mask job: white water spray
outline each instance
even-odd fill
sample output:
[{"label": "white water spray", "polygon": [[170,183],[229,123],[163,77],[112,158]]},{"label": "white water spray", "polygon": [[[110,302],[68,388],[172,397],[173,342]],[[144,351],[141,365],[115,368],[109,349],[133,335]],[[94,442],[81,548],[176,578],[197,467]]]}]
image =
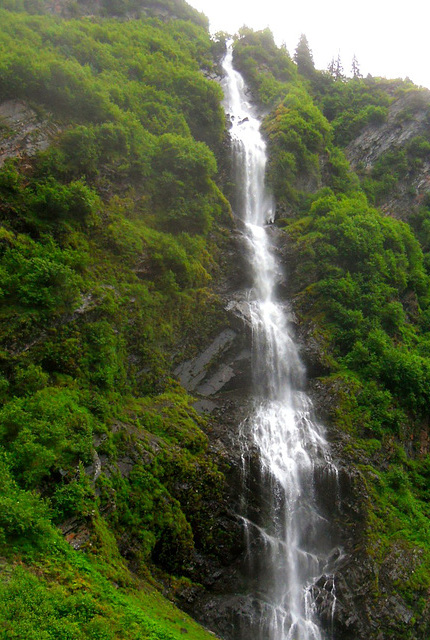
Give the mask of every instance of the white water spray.
[{"label": "white water spray", "polygon": [[326,638],[316,619],[312,585],[328,568],[328,561],[333,545],[330,534],[330,525],[323,510],[319,507],[317,478],[328,477],[325,488],[335,492],[336,472],[331,460],[323,428],[313,419],[311,401],[303,390],[305,374],[292,334],[284,305],[277,300],[275,293],[281,272],[273,253],[267,226],[273,219],[273,202],[264,185],[266,162],[266,147],[260,131],[260,124],[248,99],[243,78],[233,67],[231,46],[222,66],[224,70],[225,109],[232,122],[231,134],[235,164],[242,193],[237,213],[243,219],[254,283],[249,296],[249,308],[253,333],[255,410],[242,426],[243,457],[246,477],[253,464],[253,452],[258,451],[258,482],[253,484],[252,499],[244,499],[242,518],[247,536],[249,597],[252,603],[251,638],[248,630],[238,636],[250,640],[322,640]]}]

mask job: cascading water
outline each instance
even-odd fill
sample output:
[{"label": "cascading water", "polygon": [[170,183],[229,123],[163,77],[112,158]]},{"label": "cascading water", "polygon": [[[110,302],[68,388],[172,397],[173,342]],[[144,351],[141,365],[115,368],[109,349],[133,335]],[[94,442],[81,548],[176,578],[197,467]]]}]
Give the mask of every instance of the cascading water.
[{"label": "cascading water", "polygon": [[[233,69],[231,45],[223,62],[224,73],[225,108],[231,119],[231,133],[235,166],[240,184],[238,214],[243,221],[254,284],[248,298],[253,337],[253,359],[255,409],[241,427],[245,481],[242,517],[247,539],[247,580],[251,614],[246,630],[237,629],[237,638],[249,640],[321,640],[330,636],[319,627],[312,586],[325,573],[326,580],[334,545],[331,524],[327,516],[327,493],[336,494],[336,470],[332,463],[322,427],[313,420],[311,401],[303,390],[305,374],[289,325],[287,308],[275,296],[280,273],[272,248],[267,223],[273,220],[273,202],[264,185],[266,149],[252,105],[247,100],[245,84],[240,74]],[[334,587],[329,589],[332,610],[335,603]]]}]

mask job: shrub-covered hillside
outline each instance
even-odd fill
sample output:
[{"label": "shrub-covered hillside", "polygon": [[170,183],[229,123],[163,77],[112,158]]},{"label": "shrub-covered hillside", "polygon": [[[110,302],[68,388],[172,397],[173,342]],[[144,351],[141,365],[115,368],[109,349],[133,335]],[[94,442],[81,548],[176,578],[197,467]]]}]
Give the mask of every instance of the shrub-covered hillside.
[{"label": "shrub-covered hillside", "polygon": [[[349,471],[356,470],[356,501],[362,505],[358,523],[352,518],[345,533],[355,555],[361,559],[361,569],[352,576],[367,586],[343,585],[344,603],[361,608],[362,621],[350,622],[350,637],[364,637],[374,625],[383,638],[424,638],[428,635],[429,615],[427,593],[430,586],[430,564],[428,408],[430,400],[430,312],[426,196],[413,200],[403,216],[411,225],[383,214],[375,208],[383,194],[395,196],[399,176],[413,178],[413,167],[423,167],[429,156],[428,133],[381,155],[370,172],[352,173],[344,151],[354,139],[358,156],[362,131],[379,131],[390,116],[390,104],[397,114],[399,100],[415,106],[408,121],[429,119],[430,105],[429,93],[406,82],[356,77],[350,80],[314,69],[310,51],[297,50],[298,73],[286,51],[277,49],[269,33],[243,30],[235,48],[235,62],[246,76],[257,100],[271,108],[263,123],[268,142],[269,158],[268,179],[277,197],[278,225],[286,231],[290,248],[290,289],[308,350],[319,409],[331,427],[337,451]],[[349,614],[339,610],[337,625],[345,622]],[[391,606],[383,605],[389,593]],[[364,591],[366,602],[358,602]],[[299,64],[304,55],[308,64]]]},{"label": "shrub-covered hillside", "polygon": [[[206,77],[213,72],[213,47],[200,16],[184,3],[148,3],[152,10],[162,9],[162,16],[125,21],[107,17],[68,19],[43,14],[43,6],[5,2],[0,10],[0,216],[1,287],[0,532],[1,638],[153,638],[206,637],[205,633],[161,598],[152,587],[160,577],[175,590],[176,581],[196,580],[195,557],[199,552],[210,556],[219,545],[228,553],[229,536],[215,519],[222,508],[224,480],[208,448],[204,421],[193,409],[192,400],[172,377],[174,365],[192,355],[223,318],[222,308],[210,285],[218,270],[216,259],[231,217],[229,205],[216,184],[217,160],[225,136],[220,86]],[[185,6],[189,20],[177,19]]]}]

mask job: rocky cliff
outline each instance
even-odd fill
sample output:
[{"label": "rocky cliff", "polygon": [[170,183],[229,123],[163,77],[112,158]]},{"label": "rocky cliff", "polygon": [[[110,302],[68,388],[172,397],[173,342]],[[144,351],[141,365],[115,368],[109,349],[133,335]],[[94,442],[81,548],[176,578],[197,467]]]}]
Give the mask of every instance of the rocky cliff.
[{"label": "rocky cliff", "polygon": [[351,141],[345,149],[346,155],[352,166],[363,179],[371,175],[383,159],[409,150],[410,162],[406,161],[402,167],[393,167],[393,173],[398,173],[396,182],[388,192],[381,194],[378,198],[378,204],[384,213],[404,220],[410,218],[423,204],[430,188],[430,162],[426,145],[428,139],[430,123],[430,92],[425,89],[408,92],[394,100],[390,106],[385,122],[366,126],[356,138]]}]

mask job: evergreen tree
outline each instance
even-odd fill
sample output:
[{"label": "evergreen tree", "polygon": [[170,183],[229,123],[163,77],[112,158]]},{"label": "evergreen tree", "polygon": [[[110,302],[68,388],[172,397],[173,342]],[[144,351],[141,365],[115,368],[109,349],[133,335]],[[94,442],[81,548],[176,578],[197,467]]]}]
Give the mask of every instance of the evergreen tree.
[{"label": "evergreen tree", "polygon": [[336,60],[334,64],[334,76],[336,80],[344,80],[345,78],[344,71],[340,56],[339,52]]},{"label": "evergreen tree", "polygon": [[344,71],[340,56],[339,52],[336,59],[333,57],[330,62],[327,69],[329,74],[336,80],[344,80],[345,78]]},{"label": "evergreen tree", "polygon": [[354,53],[353,57],[352,62],[351,72],[352,71],[353,78],[362,78],[362,74],[361,74],[358,61],[356,56]]},{"label": "evergreen tree", "polygon": [[308,41],[305,35],[301,34],[294,56],[294,60],[297,65],[299,73],[304,76],[309,78],[313,76],[315,72],[315,67],[312,53],[309,47]]}]

